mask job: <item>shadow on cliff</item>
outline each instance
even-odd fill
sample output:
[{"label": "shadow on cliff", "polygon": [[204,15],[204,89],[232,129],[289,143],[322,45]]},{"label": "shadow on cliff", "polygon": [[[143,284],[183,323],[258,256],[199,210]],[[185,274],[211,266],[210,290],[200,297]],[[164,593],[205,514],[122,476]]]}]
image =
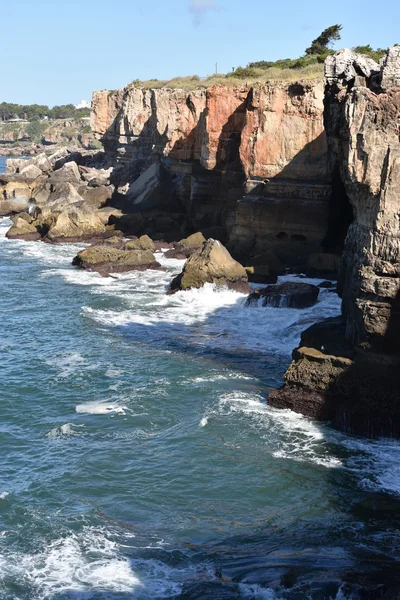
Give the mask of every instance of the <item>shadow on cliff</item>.
[{"label": "shadow on cliff", "polygon": [[362,348],[364,344],[361,340],[360,348],[355,352],[353,365],[342,374],[329,392],[330,396],[339,393],[340,400],[333,419],[334,425],[345,431],[371,437],[391,437],[400,438],[400,291],[390,303],[390,313],[385,334],[381,339],[371,339],[371,348]]},{"label": "shadow on cliff", "polygon": [[[170,222],[170,231],[158,231],[151,223],[147,223],[141,233],[152,234],[157,240],[161,237],[167,241],[174,241],[178,232],[182,237],[196,231],[216,226],[222,228],[221,238],[225,237],[225,224],[227,215],[235,203],[242,195],[245,176],[239,153],[242,130],[246,122],[247,98],[231,115],[223,127],[219,138],[214,169],[205,169],[200,162],[200,156],[205,133],[206,108],[198,117],[196,126],[189,132],[176,140],[165,157],[170,135],[167,128],[163,133],[158,132],[156,106],[152,104],[150,116],[137,137],[127,137],[124,145],[116,141],[116,134],[124,117],[122,107],[102,139],[106,152],[114,155],[117,163],[111,182],[118,188],[132,183],[154,163],[159,164],[160,172],[158,182],[149,193],[152,198],[152,214],[144,215],[154,219],[156,207],[168,222],[173,214],[174,222]],[[134,205],[124,194],[115,193],[108,205],[116,207],[127,213],[147,211],[146,206],[140,204]],[[186,102],[189,110],[195,111],[188,96]],[[128,130],[129,124],[123,123],[123,129]]]},{"label": "shadow on cliff", "polygon": [[[289,372],[288,383],[274,394],[271,400],[274,406],[281,408],[289,408],[322,421],[329,421],[338,429],[352,435],[358,435],[374,438],[384,437],[400,439],[400,293],[383,310],[390,310],[385,334],[380,338],[366,336],[362,339],[347,340],[353,327],[346,331],[346,319],[342,317],[322,321],[302,333],[300,347],[305,348],[306,355],[293,351],[297,371]],[[327,384],[313,386],[316,377]],[[313,348],[324,354],[326,358],[319,354],[314,357]],[[358,315],[358,319],[367,318],[364,313]]]}]

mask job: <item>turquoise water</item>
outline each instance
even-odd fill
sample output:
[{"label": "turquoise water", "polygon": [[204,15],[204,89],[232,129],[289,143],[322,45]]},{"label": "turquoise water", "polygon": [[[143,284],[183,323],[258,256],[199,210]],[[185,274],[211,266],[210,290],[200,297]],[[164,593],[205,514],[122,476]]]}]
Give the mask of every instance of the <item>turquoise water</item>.
[{"label": "turquoise water", "polygon": [[[0,220],[1,408],[0,437],[2,464],[0,479],[0,596],[1,600],[174,598],[189,599],[312,599],[377,598],[379,584],[399,584],[399,538],[400,444],[389,441],[372,442],[348,437],[293,413],[269,408],[266,402],[268,390],[278,386],[302,330],[317,319],[339,313],[341,303],[334,293],[322,289],[319,304],[308,310],[244,307],[245,296],[211,288],[165,296],[165,288],[172,275],[182,269],[182,261],[160,259],[169,271],[138,273],[106,278],[75,269],[69,263],[79,247],[8,241],[3,237],[10,221]],[[370,596],[362,595],[364,589],[374,590]]]}]

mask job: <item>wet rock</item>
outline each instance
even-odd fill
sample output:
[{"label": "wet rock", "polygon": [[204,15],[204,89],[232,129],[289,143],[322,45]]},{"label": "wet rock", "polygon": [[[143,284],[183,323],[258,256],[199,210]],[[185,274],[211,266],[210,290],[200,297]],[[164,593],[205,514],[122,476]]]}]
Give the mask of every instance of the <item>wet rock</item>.
[{"label": "wet rock", "polygon": [[106,277],[110,273],[118,273],[137,270],[142,271],[149,269],[160,269],[161,265],[156,260],[151,251],[147,250],[128,250],[120,249],[104,245],[94,245],[78,253],[74,259],[72,264],[90,271],[95,271]]},{"label": "wet rock", "polygon": [[34,225],[30,223],[24,218],[18,216],[13,220],[13,224],[7,232],[6,235],[7,239],[30,241],[36,241],[42,238]]},{"label": "wet rock", "polygon": [[287,282],[277,285],[271,285],[250,294],[245,305],[250,305],[257,301],[261,300],[262,306],[267,306],[279,308],[294,308],[301,309],[313,306],[317,302],[319,291],[318,287],[310,284],[294,282]]},{"label": "wet rock", "polygon": [[232,258],[227,249],[218,241],[210,239],[204,243],[202,247],[194,252],[187,261],[181,273],[172,280],[170,287],[170,293],[180,290],[185,290],[193,288],[200,288],[206,283],[211,283],[220,286],[225,286],[236,291],[245,293],[249,291],[248,279],[244,267]]}]

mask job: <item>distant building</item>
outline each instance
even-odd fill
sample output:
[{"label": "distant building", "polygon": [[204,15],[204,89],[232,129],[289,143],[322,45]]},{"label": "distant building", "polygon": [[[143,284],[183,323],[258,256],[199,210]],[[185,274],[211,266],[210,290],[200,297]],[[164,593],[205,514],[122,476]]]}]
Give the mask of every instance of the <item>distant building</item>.
[{"label": "distant building", "polygon": [[89,109],[91,108],[91,104],[87,101],[83,99],[79,104],[75,105],[74,105],[76,109],[89,108]]},{"label": "distant building", "polygon": [[7,123],[23,123],[30,122],[26,119],[22,119],[17,117],[11,119],[8,119]]}]

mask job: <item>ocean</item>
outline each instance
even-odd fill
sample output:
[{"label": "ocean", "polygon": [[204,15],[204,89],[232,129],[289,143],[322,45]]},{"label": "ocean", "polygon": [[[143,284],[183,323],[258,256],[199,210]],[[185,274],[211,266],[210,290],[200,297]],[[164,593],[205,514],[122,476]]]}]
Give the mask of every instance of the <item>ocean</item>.
[{"label": "ocean", "polygon": [[371,441],[348,436],[294,413],[268,407],[268,391],[278,386],[302,331],[317,320],[340,313],[340,298],[330,290],[322,289],[318,303],[308,310],[245,306],[245,295],[212,287],[166,296],[165,291],[171,276],[181,270],[184,261],[159,259],[167,270],[116,275],[107,278],[72,267],[70,262],[81,246],[8,241],[5,236],[10,220],[0,219],[1,408],[0,539],[0,596],[1,600],[196,599],[338,600],[379,597],[381,586],[399,585],[400,443],[389,440]]}]

